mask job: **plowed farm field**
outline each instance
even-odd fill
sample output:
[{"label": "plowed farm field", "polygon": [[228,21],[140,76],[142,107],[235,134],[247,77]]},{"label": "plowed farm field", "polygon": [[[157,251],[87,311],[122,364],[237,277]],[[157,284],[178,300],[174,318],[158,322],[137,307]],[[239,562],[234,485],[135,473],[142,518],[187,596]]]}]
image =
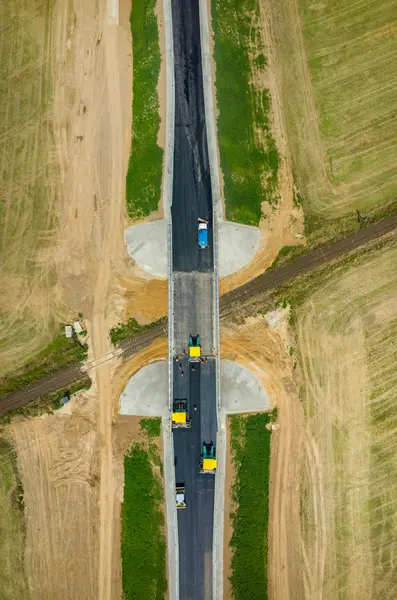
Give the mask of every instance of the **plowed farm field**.
[{"label": "plowed farm field", "polygon": [[302,377],[302,401],[305,418],[305,427],[301,466],[301,517],[299,543],[303,572],[303,585],[299,597],[308,600],[369,600],[375,598],[394,600],[397,587],[397,573],[395,567],[397,535],[397,409],[396,405],[397,387],[397,318],[395,265],[397,260],[397,245],[395,241],[391,245],[370,255],[360,264],[348,268],[328,280],[297,309],[297,344]]},{"label": "plowed farm field", "polygon": [[381,3],[364,0],[353,2],[347,0],[313,3],[306,0],[294,0],[280,4],[275,0],[264,0],[269,12],[279,64],[283,106],[294,167],[294,174],[310,224],[310,216],[317,225],[324,217],[331,219],[342,218],[358,210],[366,215],[373,215],[395,200],[397,195],[397,118],[395,110],[397,85],[397,0],[387,0]]},{"label": "plowed farm field", "polygon": [[20,0],[5,0],[0,7],[0,95],[2,99],[2,113],[0,121],[0,276],[1,280],[0,303],[0,377],[31,358],[51,340],[56,330],[54,287],[56,274],[51,256],[59,202],[59,175],[55,152],[50,150],[53,145],[52,109],[51,52],[52,38],[51,33],[52,3],[41,0],[33,0],[27,3]]}]

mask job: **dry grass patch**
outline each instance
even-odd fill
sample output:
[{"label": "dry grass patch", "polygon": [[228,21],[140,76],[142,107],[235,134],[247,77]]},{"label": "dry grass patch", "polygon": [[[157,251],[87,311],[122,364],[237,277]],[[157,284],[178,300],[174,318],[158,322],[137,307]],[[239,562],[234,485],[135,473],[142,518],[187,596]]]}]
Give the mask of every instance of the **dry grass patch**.
[{"label": "dry grass patch", "polygon": [[397,321],[395,264],[397,259],[397,247],[395,243],[369,257],[361,264],[345,270],[326,282],[298,308],[296,322],[303,379],[302,399],[306,422],[305,450],[301,481],[301,542],[304,571],[305,598],[312,600],[329,599],[369,600],[375,597],[386,600],[394,598],[397,585],[397,576],[394,568],[397,536],[397,464],[395,459],[397,451],[397,412],[395,400],[397,392],[397,376],[395,368],[397,357]]},{"label": "dry grass patch", "polygon": [[59,201],[58,174],[53,146],[51,70],[52,18],[52,3],[44,0],[33,0],[27,3],[21,0],[5,0],[0,7],[0,95],[2,99],[2,116],[0,120],[1,153],[0,158],[0,276],[2,283],[0,293],[0,376],[21,365],[51,340],[57,328],[54,306],[53,292],[56,276],[50,250],[57,224],[57,206]]},{"label": "dry grass patch", "polygon": [[303,199],[309,231],[327,229],[327,237],[343,232],[347,225],[354,227],[356,210],[377,219],[385,204],[393,203],[386,210],[394,210],[397,193],[397,133],[395,107],[397,71],[396,1],[392,0],[380,3],[366,1],[353,3],[344,0],[328,3],[312,3],[305,0],[296,0],[282,5],[274,0],[265,0],[272,16],[272,25],[276,34],[283,102],[296,179]]}]

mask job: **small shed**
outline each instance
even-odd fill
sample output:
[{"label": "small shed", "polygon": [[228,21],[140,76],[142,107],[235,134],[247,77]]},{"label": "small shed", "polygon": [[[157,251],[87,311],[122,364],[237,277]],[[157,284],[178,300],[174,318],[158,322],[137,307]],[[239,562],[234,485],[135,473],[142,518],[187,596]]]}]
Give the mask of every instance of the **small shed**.
[{"label": "small shed", "polygon": [[78,334],[82,333],[83,329],[83,328],[78,320],[73,323],[73,327],[76,333]]},{"label": "small shed", "polygon": [[65,328],[65,334],[67,338],[72,338],[73,336],[73,327],[70,325],[66,325]]}]

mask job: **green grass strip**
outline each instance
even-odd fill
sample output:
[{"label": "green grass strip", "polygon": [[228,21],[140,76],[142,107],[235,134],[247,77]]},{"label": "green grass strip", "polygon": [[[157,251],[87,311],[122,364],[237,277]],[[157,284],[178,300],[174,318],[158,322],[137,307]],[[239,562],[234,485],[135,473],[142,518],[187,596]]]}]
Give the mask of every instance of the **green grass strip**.
[{"label": "green grass strip", "polygon": [[[279,160],[274,140],[270,132],[269,112],[270,102],[267,90],[258,90],[250,83],[251,75],[251,62],[255,64],[256,71],[266,68],[266,58],[260,53],[255,61],[249,52],[260,52],[262,48],[260,37],[256,32],[253,17],[258,15],[259,7],[258,0],[213,0],[212,5],[212,21],[214,33],[214,56],[216,64],[216,85],[217,105],[219,110],[218,125],[218,137],[221,165],[224,177],[226,212],[227,219],[251,225],[258,225],[261,217],[261,205],[263,201],[274,202],[277,197],[277,176]],[[257,140],[259,131],[261,141]]]},{"label": "green grass strip", "polygon": [[[166,543],[164,533],[164,519],[162,508],[164,501],[164,495],[159,470],[155,465],[159,458],[155,444],[134,443],[124,460],[125,483],[124,488],[124,501],[122,507],[122,576],[123,596],[124,600],[164,600],[167,588],[166,571]],[[156,460],[153,462],[153,453],[156,449]]]},{"label": "green grass strip", "polygon": [[155,12],[156,0],[142,0],[133,2],[130,18],[132,37],[133,64],[132,143],[126,181],[126,199],[128,215],[133,218],[142,218],[149,215],[152,211],[157,210],[160,198],[162,171],[163,150],[156,144],[160,125],[159,106],[157,87],[160,70],[160,56],[158,26]]},{"label": "green grass strip", "polygon": [[242,416],[230,416],[231,434],[231,445],[232,457],[236,476],[232,491],[236,509],[231,515],[232,519],[233,532],[230,544],[233,552],[231,561],[232,573],[230,578],[234,600],[267,600],[268,521],[269,499],[269,478],[270,444],[271,432],[266,429],[265,425],[271,421],[271,416],[266,413],[246,417]]},{"label": "green grass strip", "polygon": [[146,419],[144,418],[140,420],[140,425],[141,429],[145,431],[146,435],[150,438],[155,437],[159,437],[161,430],[161,418],[148,418]]},{"label": "green grass strip", "polygon": [[110,341],[115,345],[126,339],[130,338],[139,333],[149,330],[160,323],[164,323],[164,326],[167,321],[166,317],[145,325],[141,325],[137,322],[135,318],[131,317],[125,323],[120,323],[109,331]]}]

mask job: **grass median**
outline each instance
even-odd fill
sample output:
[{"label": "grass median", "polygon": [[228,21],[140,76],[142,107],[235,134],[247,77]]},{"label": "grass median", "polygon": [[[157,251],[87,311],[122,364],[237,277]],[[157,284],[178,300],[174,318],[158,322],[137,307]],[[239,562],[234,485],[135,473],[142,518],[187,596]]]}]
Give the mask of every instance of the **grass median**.
[{"label": "grass median", "polygon": [[131,151],[126,180],[126,199],[128,216],[137,219],[147,216],[153,211],[157,210],[160,199],[162,171],[163,151],[156,143],[160,125],[159,104],[157,88],[160,70],[160,60],[159,37],[157,19],[155,12],[156,0],[147,0],[143,2],[133,2],[130,18],[132,36],[133,66],[133,98],[132,111],[133,115]]},{"label": "grass median", "polygon": [[134,443],[124,459],[124,499],[122,507],[122,580],[124,600],[164,600],[167,591],[166,570],[166,544],[164,530],[164,494],[162,476],[162,466],[158,443],[161,426],[161,419],[141,419],[141,426],[143,441]]},{"label": "grass median", "polygon": [[259,0],[215,0],[212,4],[212,19],[214,34],[214,55],[216,66],[216,94],[219,113],[218,120],[218,137],[221,165],[224,177],[224,188],[227,219],[250,225],[258,225],[261,217],[261,202],[266,201],[273,204],[277,199],[277,178],[279,159],[274,140],[270,130],[270,98],[267,90],[253,83],[263,78],[266,68],[266,58],[263,53],[263,46],[258,24],[259,16]]},{"label": "grass median", "polygon": [[271,432],[265,427],[271,420],[271,414],[257,414],[248,416],[230,416],[230,444],[235,477],[232,489],[232,497],[235,508],[231,515],[233,531],[230,546],[232,550],[231,568],[232,572],[230,579],[234,600],[267,600],[267,568],[268,550],[267,535],[268,529],[270,444]]}]

